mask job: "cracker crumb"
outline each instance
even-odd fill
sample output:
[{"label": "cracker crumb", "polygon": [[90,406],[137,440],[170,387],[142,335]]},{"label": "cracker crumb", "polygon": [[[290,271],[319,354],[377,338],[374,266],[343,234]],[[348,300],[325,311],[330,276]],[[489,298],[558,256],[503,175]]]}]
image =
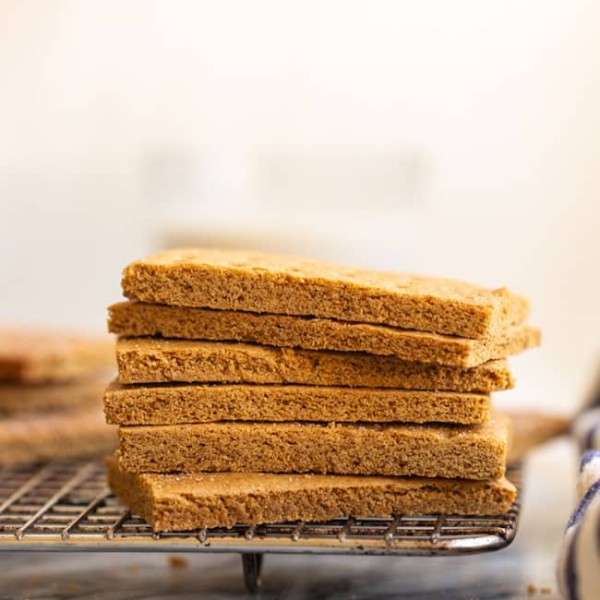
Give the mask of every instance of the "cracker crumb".
[{"label": "cracker crumb", "polygon": [[174,569],[181,569],[189,567],[189,561],[185,558],[181,556],[175,555],[169,555],[168,560],[169,566]]},{"label": "cracker crumb", "polygon": [[527,586],[527,594],[530,596],[534,595],[537,593],[538,589],[534,584],[530,583]]}]

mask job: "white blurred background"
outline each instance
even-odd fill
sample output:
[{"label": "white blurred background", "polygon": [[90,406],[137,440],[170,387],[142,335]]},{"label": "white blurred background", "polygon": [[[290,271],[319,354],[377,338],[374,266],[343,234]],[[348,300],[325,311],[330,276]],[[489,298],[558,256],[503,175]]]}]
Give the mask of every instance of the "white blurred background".
[{"label": "white blurred background", "polygon": [[416,271],[461,278],[496,287],[504,284],[532,297],[534,322],[544,327],[544,348],[514,361],[520,387],[506,396],[512,404],[573,408],[580,402],[600,355],[600,6],[594,0],[389,2],[309,1],[299,2],[241,1],[201,2],[130,0],[0,0],[0,235],[2,295],[0,321],[53,324],[104,331],[106,305],[120,298],[119,277],[123,265],[158,247],[183,243],[258,247],[383,268]]}]

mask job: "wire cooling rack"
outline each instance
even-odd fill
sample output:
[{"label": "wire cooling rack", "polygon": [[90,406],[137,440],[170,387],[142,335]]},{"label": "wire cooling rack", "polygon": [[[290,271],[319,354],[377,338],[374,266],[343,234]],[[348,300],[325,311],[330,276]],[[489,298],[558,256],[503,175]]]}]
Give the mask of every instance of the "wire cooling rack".
[{"label": "wire cooling rack", "polygon": [[[106,485],[104,466],[101,461],[57,461],[48,464],[0,470],[0,550],[73,551],[146,551],[237,552],[242,554],[245,584],[250,591],[258,590],[263,553],[295,553],[381,555],[449,555],[497,550],[510,544],[516,534],[519,512],[519,497],[507,513],[491,517],[442,515],[397,515],[392,518],[342,518],[316,523],[293,522],[250,526],[241,524],[230,528],[206,528],[190,532],[154,533],[149,525],[132,513],[111,494]],[[507,475],[519,488],[520,480],[520,467],[511,467]]]}]

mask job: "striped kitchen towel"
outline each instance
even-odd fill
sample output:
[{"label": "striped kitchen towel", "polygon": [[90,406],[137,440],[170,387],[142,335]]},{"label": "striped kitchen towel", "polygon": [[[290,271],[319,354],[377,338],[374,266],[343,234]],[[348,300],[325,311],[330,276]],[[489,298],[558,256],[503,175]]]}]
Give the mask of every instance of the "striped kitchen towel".
[{"label": "striped kitchen towel", "polygon": [[584,454],[581,461],[577,485],[579,502],[568,523],[561,549],[557,572],[559,588],[566,600],[600,600],[600,386],[595,387],[596,392],[587,406],[573,421],[572,432]]}]

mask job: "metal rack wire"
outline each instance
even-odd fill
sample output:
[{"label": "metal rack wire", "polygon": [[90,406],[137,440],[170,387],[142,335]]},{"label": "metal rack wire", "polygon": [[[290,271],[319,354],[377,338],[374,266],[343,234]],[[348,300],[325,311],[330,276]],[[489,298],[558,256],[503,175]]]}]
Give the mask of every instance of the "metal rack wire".
[{"label": "metal rack wire", "polygon": [[[516,534],[519,512],[519,498],[506,514],[490,517],[439,515],[398,515],[392,518],[341,518],[315,523],[294,522],[249,526],[241,524],[230,528],[213,528],[187,532],[154,533],[149,525],[132,513],[110,493],[106,484],[103,464],[99,461],[57,461],[48,464],[0,470],[0,550],[87,551],[148,551],[237,552],[242,554],[245,582],[250,591],[258,590],[263,553],[299,553],[389,555],[444,555],[495,550],[508,546]],[[520,468],[512,467],[508,475],[513,482],[520,484]]]}]

